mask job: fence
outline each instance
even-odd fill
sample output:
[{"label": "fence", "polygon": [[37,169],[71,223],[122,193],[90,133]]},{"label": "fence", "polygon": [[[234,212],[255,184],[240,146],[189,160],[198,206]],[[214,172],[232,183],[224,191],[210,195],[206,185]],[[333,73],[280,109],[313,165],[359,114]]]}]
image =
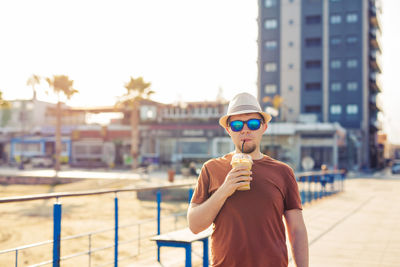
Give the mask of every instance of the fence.
[{"label": "fence", "polygon": [[[162,191],[166,189],[175,188],[188,188],[188,198],[190,201],[193,191],[192,187],[195,185],[192,181],[188,183],[179,183],[171,185],[163,186],[139,188],[129,188],[109,190],[101,190],[71,193],[56,193],[6,198],[0,198],[0,203],[20,202],[47,199],[55,199],[56,201],[53,206],[53,240],[36,243],[0,251],[0,255],[5,254],[14,253],[15,263],[15,267],[19,267],[19,252],[31,248],[48,245],[52,245],[52,259],[34,264],[33,266],[44,266],[46,265],[59,266],[61,261],[66,261],[73,258],[87,255],[88,259],[88,266],[92,266],[92,257],[93,253],[109,249],[113,249],[114,258],[113,261],[103,263],[97,266],[113,265],[117,267],[119,262],[133,257],[142,253],[141,246],[141,242],[157,234],[161,234],[161,219],[166,219],[166,217],[161,218],[161,211]],[[62,198],[84,196],[102,195],[103,194],[115,194],[114,201],[114,227],[106,229],[61,238],[61,234],[62,204],[58,201]],[[300,193],[303,204],[315,200],[340,192],[344,190],[344,185],[345,173],[341,171],[327,171],[325,172],[313,172],[297,174],[297,179],[299,186]],[[141,220],[131,224],[123,225],[119,225],[119,208],[118,193],[125,192],[142,192],[145,191],[156,191],[157,209],[157,216],[153,219]],[[87,250],[74,253],[64,256],[60,254],[62,241],[64,241],[85,237],[88,239],[88,246]],[[97,248],[92,248],[91,241],[94,236],[101,234],[107,232],[113,232],[114,238],[114,244]],[[137,241],[137,253],[132,253],[133,255],[124,258],[119,256],[119,246]],[[137,237],[132,239],[121,242],[119,236],[119,230],[127,227],[137,227]],[[143,225],[156,221],[157,232],[151,234],[143,235],[141,230]],[[177,217],[186,215],[186,211],[169,215],[175,219],[175,229],[176,225]]]}]

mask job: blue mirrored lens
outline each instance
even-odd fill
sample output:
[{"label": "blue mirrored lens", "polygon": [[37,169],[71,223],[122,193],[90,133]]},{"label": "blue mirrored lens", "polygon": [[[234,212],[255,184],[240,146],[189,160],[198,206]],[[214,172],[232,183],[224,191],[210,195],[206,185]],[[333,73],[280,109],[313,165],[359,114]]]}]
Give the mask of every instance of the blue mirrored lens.
[{"label": "blue mirrored lens", "polygon": [[230,121],[230,126],[233,131],[239,131],[243,129],[244,123],[243,121],[232,121],[231,123]]},{"label": "blue mirrored lens", "polygon": [[261,121],[258,119],[251,119],[247,121],[247,125],[250,130],[255,130],[259,129],[261,125]]}]

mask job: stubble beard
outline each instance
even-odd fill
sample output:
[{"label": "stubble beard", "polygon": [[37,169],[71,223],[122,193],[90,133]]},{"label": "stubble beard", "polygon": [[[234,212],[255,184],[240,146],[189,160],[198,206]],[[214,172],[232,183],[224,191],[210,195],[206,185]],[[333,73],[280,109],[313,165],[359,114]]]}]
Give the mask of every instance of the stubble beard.
[{"label": "stubble beard", "polygon": [[249,154],[253,153],[256,149],[256,145],[254,144],[250,144],[246,145],[246,143],[243,148],[243,152],[242,149],[241,144],[239,148],[238,146],[238,150],[242,152],[242,153]]}]

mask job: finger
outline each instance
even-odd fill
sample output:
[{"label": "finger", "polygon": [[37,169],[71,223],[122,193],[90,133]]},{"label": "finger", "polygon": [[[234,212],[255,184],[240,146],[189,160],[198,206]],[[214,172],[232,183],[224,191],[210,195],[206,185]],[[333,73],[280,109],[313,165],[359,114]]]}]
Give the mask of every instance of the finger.
[{"label": "finger", "polygon": [[245,176],[251,176],[252,174],[252,172],[248,170],[240,170],[238,171],[232,173],[232,174],[234,177]]},{"label": "finger", "polygon": [[240,176],[235,178],[235,183],[246,182],[250,182],[252,179],[252,177],[250,176]]},{"label": "finger", "polygon": [[248,167],[246,166],[238,166],[234,168],[232,168],[232,170],[237,171],[244,170],[248,170]]}]

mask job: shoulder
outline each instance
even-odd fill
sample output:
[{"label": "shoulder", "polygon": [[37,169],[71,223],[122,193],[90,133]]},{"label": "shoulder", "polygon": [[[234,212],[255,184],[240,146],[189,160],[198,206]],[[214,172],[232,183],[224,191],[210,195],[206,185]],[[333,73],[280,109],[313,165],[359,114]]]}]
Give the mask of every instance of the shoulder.
[{"label": "shoulder", "polygon": [[295,180],[295,175],[293,170],[291,166],[288,165],[288,164],[278,160],[272,158],[268,156],[264,156],[260,161],[260,165],[263,167],[273,170],[282,177],[286,178],[290,180]]},{"label": "shoulder", "polygon": [[284,171],[294,172],[293,171],[293,169],[288,164],[278,160],[272,158],[266,155],[260,160],[261,165],[268,166],[283,170]]}]

